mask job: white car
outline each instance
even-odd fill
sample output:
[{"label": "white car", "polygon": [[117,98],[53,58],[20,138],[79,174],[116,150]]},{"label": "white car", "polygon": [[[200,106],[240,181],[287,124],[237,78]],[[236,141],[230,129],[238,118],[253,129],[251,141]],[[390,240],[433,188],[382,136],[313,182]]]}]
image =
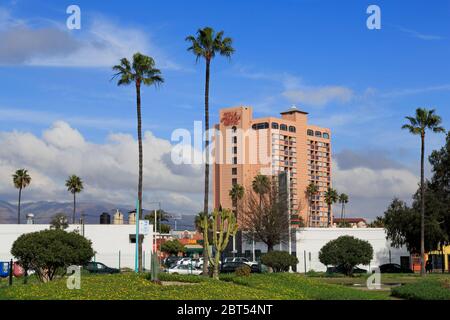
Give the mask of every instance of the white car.
[{"label": "white car", "polygon": [[203,270],[197,269],[188,265],[181,265],[183,264],[175,266],[172,268],[168,269],[167,273],[178,274],[186,274],[186,275],[190,274],[197,275],[201,275]]},{"label": "white car", "polygon": [[[195,267],[200,268],[200,269],[203,268],[204,261],[204,257],[203,259],[202,257],[198,259],[195,264]],[[219,261],[219,265],[223,264],[221,263],[223,262]]]},{"label": "white car", "polygon": [[189,265],[193,264],[192,259],[190,258],[183,258],[177,261],[177,265]]}]

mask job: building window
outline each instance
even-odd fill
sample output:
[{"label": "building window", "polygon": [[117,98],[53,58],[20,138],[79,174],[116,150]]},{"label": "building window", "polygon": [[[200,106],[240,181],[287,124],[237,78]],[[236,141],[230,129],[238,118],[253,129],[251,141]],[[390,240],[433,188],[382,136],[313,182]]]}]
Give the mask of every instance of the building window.
[{"label": "building window", "polygon": [[232,175],[237,175],[237,168],[232,168]]},{"label": "building window", "polygon": [[328,139],[329,139],[329,134],[325,132],[323,134],[323,138]]},{"label": "building window", "polygon": [[236,146],[234,147],[233,148],[233,154],[237,154],[237,146]]},{"label": "building window", "polygon": [[307,130],[307,135],[310,136],[314,136],[314,131],[310,129]]},{"label": "building window", "polygon": [[257,130],[264,129],[268,129],[269,127],[269,123],[267,122],[263,123],[254,124],[252,125],[252,129]]},{"label": "building window", "polygon": [[232,127],[232,132],[235,133],[237,129],[237,127],[235,126]]},{"label": "building window", "polygon": [[233,157],[233,164],[237,164],[237,157]]},{"label": "building window", "polygon": [[287,125],[283,124],[281,124],[280,127],[281,130],[286,131],[288,130]]},{"label": "building window", "polygon": [[272,129],[279,129],[279,127],[278,123],[273,122],[271,125]]},{"label": "building window", "polygon": [[322,137],[322,133],[320,131],[316,131],[315,134],[316,137]]},{"label": "building window", "polygon": [[237,143],[237,138],[235,135],[233,138],[233,143]]},{"label": "building window", "polygon": [[232,185],[234,185],[232,186],[237,185],[237,178],[233,178],[232,181]]},{"label": "building window", "polygon": [[291,132],[295,133],[296,132],[296,128],[293,126],[289,126],[289,132]]}]

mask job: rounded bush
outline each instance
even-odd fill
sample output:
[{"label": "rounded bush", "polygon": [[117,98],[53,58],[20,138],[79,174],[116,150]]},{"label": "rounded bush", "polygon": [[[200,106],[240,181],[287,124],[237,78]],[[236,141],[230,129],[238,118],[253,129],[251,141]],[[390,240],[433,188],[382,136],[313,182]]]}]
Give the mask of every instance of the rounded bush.
[{"label": "rounded bush", "polygon": [[249,276],[251,273],[251,268],[247,265],[243,265],[239,267],[235,270],[235,275],[238,276]]},{"label": "rounded bush", "polygon": [[354,267],[359,264],[368,265],[373,257],[373,249],[371,245],[368,241],[363,240],[350,236],[342,236],[329,242],[323,246],[319,252],[319,261],[325,265],[342,266],[346,275],[352,275]]},{"label": "rounded bush", "polygon": [[289,267],[294,267],[298,263],[298,259],[294,256],[289,254],[288,252],[278,251],[272,251],[262,255],[261,262],[268,267],[272,268],[273,272],[285,272],[289,271]]}]

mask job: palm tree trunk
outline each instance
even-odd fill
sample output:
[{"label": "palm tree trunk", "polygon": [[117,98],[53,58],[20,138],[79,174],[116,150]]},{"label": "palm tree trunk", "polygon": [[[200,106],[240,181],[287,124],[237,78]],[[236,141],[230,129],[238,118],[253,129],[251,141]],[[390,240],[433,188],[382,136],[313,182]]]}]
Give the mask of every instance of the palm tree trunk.
[{"label": "palm tree trunk", "polygon": [[[210,60],[206,59],[205,84],[205,126],[205,153],[204,190],[204,206],[203,210],[204,214],[208,214],[209,208],[209,146],[209,93],[210,71]],[[208,277],[208,252],[206,248],[206,244],[204,244],[203,257],[204,257],[203,270],[203,275]]]},{"label": "palm tree trunk", "polygon": [[328,209],[327,222],[327,226],[330,227],[331,223],[331,204],[328,204]]},{"label": "palm tree trunk", "polygon": [[344,216],[344,203],[342,203],[341,212],[341,222],[344,222],[342,220]]},{"label": "palm tree trunk", "polygon": [[75,220],[76,208],[76,194],[74,191],[73,196],[73,219],[72,223],[75,224]]},{"label": "palm tree trunk", "polygon": [[[142,189],[143,181],[142,183],[143,177],[143,158],[142,135],[142,128],[141,107],[140,84],[139,80],[136,83],[137,114],[138,138],[139,160],[139,170],[138,191],[138,195],[139,211],[137,214],[139,215],[139,219],[142,219]],[[138,240],[138,264],[139,264],[138,268],[139,272],[142,272],[142,244],[141,237],[138,237],[137,242]]]},{"label": "palm tree trunk", "polygon": [[425,195],[424,190],[425,192],[424,183],[424,163],[425,141],[425,135],[424,132],[421,136],[421,238],[420,242],[421,252],[421,270],[420,272],[421,276],[425,276],[425,247],[424,243],[425,235]]},{"label": "palm tree trunk", "polygon": [[21,196],[22,188],[19,188],[18,206],[18,210],[17,223],[20,224],[20,217],[21,201]]}]

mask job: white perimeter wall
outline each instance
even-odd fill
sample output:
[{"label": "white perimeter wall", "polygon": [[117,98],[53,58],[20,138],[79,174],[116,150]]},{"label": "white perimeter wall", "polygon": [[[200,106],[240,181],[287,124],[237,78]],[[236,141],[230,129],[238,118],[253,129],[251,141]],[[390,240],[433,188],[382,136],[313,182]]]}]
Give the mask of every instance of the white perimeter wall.
[{"label": "white perimeter wall", "polygon": [[[297,272],[305,272],[305,263],[304,254],[306,250],[306,271],[312,270],[319,271],[326,271],[326,266],[319,261],[318,255],[321,248],[328,242],[344,235],[349,235],[359,239],[366,240],[372,245],[374,252],[373,259],[368,266],[359,265],[359,267],[369,270],[382,264],[389,263],[389,251],[391,255],[391,262],[400,264],[400,256],[411,256],[405,247],[399,248],[392,247],[386,237],[384,228],[304,228],[296,231],[296,237],[297,257],[299,261],[297,268]],[[311,254],[311,260],[308,258]]]},{"label": "white perimeter wall", "polygon": [[[84,226],[84,236],[88,239],[92,241],[93,248],[96,253],[94,260],[106,264],[107,266],[119,268],[119,251],[120,253],[120,268],[126,267],[134,269],[135,257],[135,244],[130,242],[130,234],[135,235],[136,229],[135,225],[99,225],[92,225],[88,224]],[[32,225],[24,224],[19,225],[15,224],[0,224],[0,261],[8,261],[13,258],[10,252],[13,243],[21,234],[49,229],[49,225],[35,224]],[[153,235],[150,233],[144,237],[143,248],[145,260],[145,268],[150,270],[150,260]],[[81,235],[80,225],[70,225],[66,231],[71,231],[78,230]],[[153,230],[152,224],[149,230]]]}]

